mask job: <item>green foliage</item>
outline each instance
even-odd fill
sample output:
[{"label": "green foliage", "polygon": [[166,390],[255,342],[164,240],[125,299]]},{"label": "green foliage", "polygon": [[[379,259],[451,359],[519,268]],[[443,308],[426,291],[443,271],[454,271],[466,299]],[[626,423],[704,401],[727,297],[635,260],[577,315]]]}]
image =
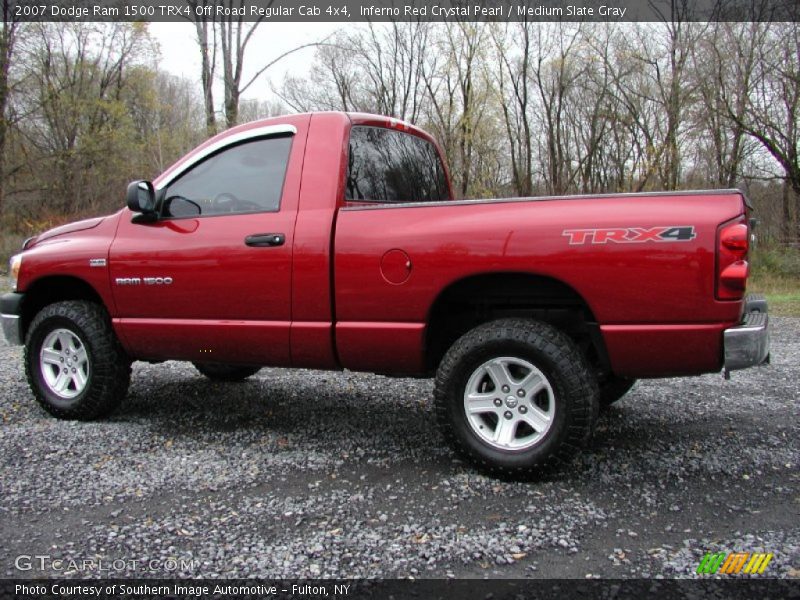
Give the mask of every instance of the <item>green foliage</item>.
[{"label": "green foliage", "polygon": [[751,275],[748,285],[748,292],[762,293],[767,297],[771,314],[781,316],[789,316],[800,317],[800,249],[790,246],[773,244],[757,247],[751,254]]},{"label": "green foliage", "polygon": [[800,249],[790,246],[770,245],[768,246],[756,246],[751,255],[752,276],[763,279],[769,278],[784,279],[800,279]]},{"label": "green foliage", "polygon": [[19,252],[25,237],[19,234],[0,229],[0,274],[7,274],[8,270],[8,263],[11,256]]},{"label": "green foliage", "polygon": [[84,216],[111,212],[121,207],[125,187],[131,179],[153,178],[202,139],[202,107],[194,83],[162,73],[144,61],[152,42],[143,24],[52,24],[33,24],[27,31],[26,52],[16,65],[19,79],[12,102],[14,111],[28,115],[11,129],[5,155],[7,176],[4,181],[5,200],[2,215],[2,227],[22,235],[30,235],[55,224]]}]

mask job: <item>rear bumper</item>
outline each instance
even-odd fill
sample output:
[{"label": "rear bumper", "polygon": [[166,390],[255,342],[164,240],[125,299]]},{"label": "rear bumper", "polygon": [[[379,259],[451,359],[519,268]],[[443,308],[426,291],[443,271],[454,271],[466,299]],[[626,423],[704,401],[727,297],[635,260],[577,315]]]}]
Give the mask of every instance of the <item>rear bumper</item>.
[{"label": "rear bumper", "polygon": [[22,338],[22,322],[20,316],[20,308],[23,295],[16,293],[9,293],[0,297],[0,322],[2,326],[2,330],[5,338],[10,345],[20,345],[23,343]]},{"label": "rear bumper", "polygon": [[741,325],[725,330],[723,338],[724,342],[724,369],[727,375],[728,371],[737,370],[759,365],[769,361],[770,344],[768,311],[766,301],[762,296],[749,295],[745,301],[744,313]]}]

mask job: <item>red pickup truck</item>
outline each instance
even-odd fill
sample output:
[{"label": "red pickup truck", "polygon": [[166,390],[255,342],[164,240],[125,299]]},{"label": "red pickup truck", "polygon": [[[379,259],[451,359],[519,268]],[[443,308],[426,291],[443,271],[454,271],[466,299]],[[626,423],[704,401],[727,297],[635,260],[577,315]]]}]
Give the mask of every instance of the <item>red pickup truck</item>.
[{"label": "red pickup truck", "polygon": [[132,361],[186,360],[211,379],[238,380],[254,374],[261,366],[338,369],[435,378],[435,409],[445,437],[475,463],[495,472],[528,473],[563,461],[590,437],[599,407],[623,396],[636,379],[727,371],[762,364],[769,355],[766,303],[760,298],[744,296],[751,236],[747,201],[738,190],[454,201],[440,149],[430,135],[402,121],[367,114],[315,113],[268,119],[236,127],[204,143],[152,182],[136,181],[128,188],[127,207],[116,214],[61,226],[29,240],[11,262],[14,291],[1,297],[2,326],[9,342],[25,344],[24,367],[35,398],[51,414],[66,419],[93,419],[111,412],[128,391]]}]

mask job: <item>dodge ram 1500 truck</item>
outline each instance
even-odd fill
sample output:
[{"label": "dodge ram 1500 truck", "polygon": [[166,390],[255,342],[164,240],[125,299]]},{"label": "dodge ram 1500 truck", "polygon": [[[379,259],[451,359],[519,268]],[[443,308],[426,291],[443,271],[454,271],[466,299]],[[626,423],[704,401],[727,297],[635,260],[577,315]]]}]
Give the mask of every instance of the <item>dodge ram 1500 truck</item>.
[{"label": "dodge ram 1500 truck", "polygon": [[494,472],[525,474],[562,462],[590,438],[599,408],[623,396],[637,378],[691,375],[752,367],[768,359],[767,311],[764,299],[744,296],[751,236],[747,201],[738,190],[454,201],[441,151],[429,134],[399,120],[366,114],[316,113],[273,118],[239,126],[208,140],[152,182],[134,181],[128,188],[127,207],[114,214],[57,227],[27,241],[11,262],[14,291],[1,297],[2,326],[9,342],[25,344],[24,366],[34,397],[50,414],[67,419],[93,419],[110,413],[127,393],[132,361],[186,360],[211,379],[240,381],[264,366],[354,370],[404,376],[435,376],[435,411],[445,438],[476,464]]}]

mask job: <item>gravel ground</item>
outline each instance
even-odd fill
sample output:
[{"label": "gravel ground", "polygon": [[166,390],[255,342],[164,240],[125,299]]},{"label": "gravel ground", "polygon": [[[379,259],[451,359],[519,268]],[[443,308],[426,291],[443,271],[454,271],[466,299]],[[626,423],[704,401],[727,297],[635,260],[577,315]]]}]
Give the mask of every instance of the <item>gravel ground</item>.
[{"label": "gravel ground", "polygon": [[[35,403],[23,378],[20,349],[0,343],[0,577],[66,576],[350,577],[618,577],[691,578],[705,552],[760,551],[775,553],[766,575],[800,578],[800,452],[798,446],[800,319],[774,318],[772,365],[735,373],[728,383],[720,375],[639,382],[630,395],[601,416],[593,446],[564,470],[534,483],[503,482],[481,475],[454,457],[435,428],[431,404],[431,382],[359,374],[265,369],[243,384],[213,384],[184,363],[135,364],[129,398],[112,418],[94,423],[63,422],[47,416]],[[26,572],[14,567],[19,555],[49,555]]]}]

